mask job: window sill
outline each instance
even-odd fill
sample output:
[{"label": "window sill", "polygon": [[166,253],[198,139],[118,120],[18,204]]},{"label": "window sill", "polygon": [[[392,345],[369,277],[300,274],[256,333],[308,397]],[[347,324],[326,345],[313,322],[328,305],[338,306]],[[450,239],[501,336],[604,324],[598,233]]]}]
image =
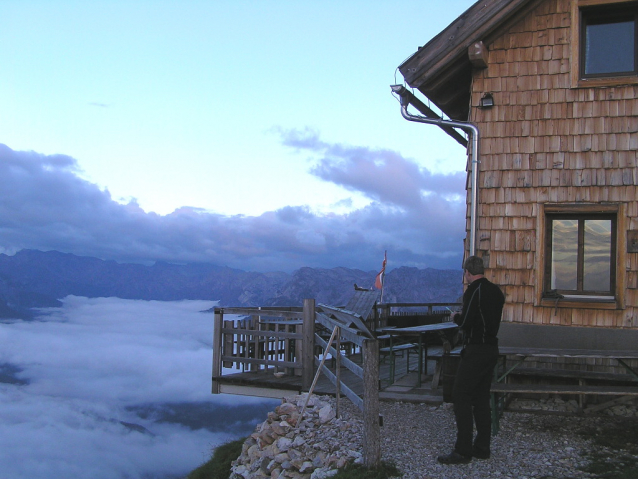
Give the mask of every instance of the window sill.
[{"label": "window sill", "polygon": [[609,310],[620,309],[616,299],[611,296],[566,296],[562,299],[550,298],[541,298],[541,306],[547,307],[558,308],[589,309],[598,309]]},{"label": "window sill", "polygon": [[578,79],[576,83],[573,87],[576,88],[607,87],[614,86],[631,85],[638,84],[638,76],[624,76],[620,77],[599,78],[583,79]]}]

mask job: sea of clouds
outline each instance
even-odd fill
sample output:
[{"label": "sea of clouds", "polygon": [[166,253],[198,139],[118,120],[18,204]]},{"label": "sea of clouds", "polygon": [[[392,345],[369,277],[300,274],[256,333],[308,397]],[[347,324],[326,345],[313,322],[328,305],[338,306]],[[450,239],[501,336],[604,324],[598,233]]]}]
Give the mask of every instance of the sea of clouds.
[{"label": "sea of clouds", "polygon": [[69,296],[63,300],[63,307],[42,309],[35,321],[5,320],[0,325],[0,453],[1,476],[6,479],[49,479],[54,477],[98,479],[173,478],[182,477],[209,458],[214,447],[250,433],[278,401],[223,395],[210,395],[213,314],[201,312],[215,305],[210,301],[183,301],[171,302],[128,300],[113,298],[88,298]]}]

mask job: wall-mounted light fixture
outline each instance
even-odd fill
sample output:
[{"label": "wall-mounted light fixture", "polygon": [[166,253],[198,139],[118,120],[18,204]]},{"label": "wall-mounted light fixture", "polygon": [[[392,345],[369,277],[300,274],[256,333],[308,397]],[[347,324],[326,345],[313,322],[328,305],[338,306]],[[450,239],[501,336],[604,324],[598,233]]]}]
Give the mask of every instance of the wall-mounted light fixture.
[{"label": "wall-mounted light fixture", "polygon": [[494,106],[494,101],[493,97],[491,93],[485,93],[482,97],[479,102],[479,107],[482,108],[490,108]]}]

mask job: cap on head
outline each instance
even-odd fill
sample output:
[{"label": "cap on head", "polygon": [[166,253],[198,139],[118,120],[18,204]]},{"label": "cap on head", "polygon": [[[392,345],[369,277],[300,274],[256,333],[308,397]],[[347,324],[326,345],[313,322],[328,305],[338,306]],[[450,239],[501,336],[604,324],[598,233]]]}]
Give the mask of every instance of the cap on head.
[{"label": "cap on head", "polygon": [[464,270],[468,271],[471,275],[483,275],[485,270],[484,265],[482,258],[475,256],[471,256],[466,259],[464,266]]}]

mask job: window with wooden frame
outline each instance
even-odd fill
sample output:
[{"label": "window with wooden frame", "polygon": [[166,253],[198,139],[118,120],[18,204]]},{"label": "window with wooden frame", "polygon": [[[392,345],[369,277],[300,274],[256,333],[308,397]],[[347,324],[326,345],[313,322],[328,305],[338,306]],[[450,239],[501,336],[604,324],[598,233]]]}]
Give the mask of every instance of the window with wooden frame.
[{"label": "window with wooden frame", "polygon": [[574,49],[572,56],[573,62],[572,74],[576,85],[631,83],[638,83],[638,0],[580,0],[575,3],[573,17],[574,33],[572,42]]},{"label": "window with wooden frame", "polygon": [[545,263],[543,297],[550,297],[560,295],[572,300],[603,301],[614,301],[616,297],[617,231],[617,212],[562,211],[556,209],[545,212]]}]

